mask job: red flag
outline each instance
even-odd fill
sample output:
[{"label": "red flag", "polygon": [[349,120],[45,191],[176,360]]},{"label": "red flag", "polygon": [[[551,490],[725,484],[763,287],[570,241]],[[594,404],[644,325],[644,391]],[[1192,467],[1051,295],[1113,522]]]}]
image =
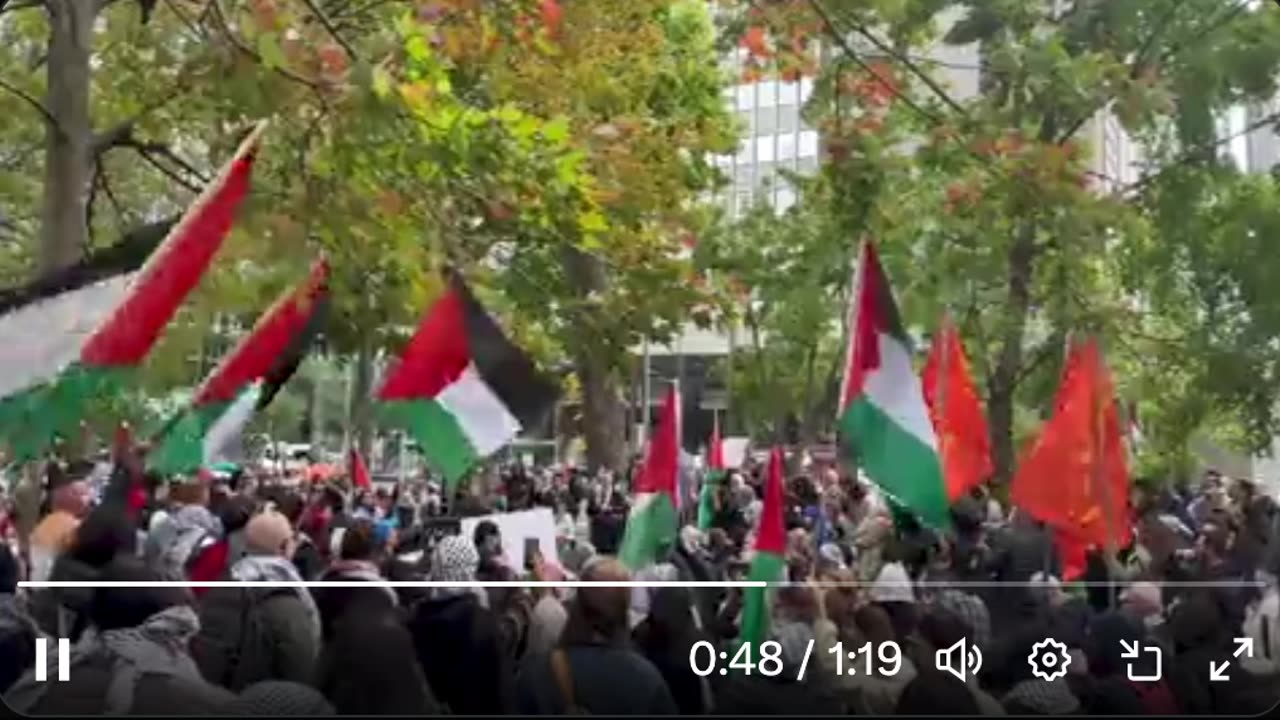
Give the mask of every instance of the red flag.
[{"label": "red flag", "polygon": [[757,553],[763,552],[784,555],[786,548],[786,534],[784,518],[785,495],[784,482],[784,462],[781,449],[775,447],[771,454],[767,472],[761,515],[754,547]]},{"label": "red flag", "polygon": [[354,445],[349,449],[348,464],[348,471],[354,488],[370,488],[372,484],[368,469],[358,449]]},{"label": "red flag", "polygon": [[678,486],[680,451],[680,405],[679,394],[674,386],[667,393],[658,423],[649,441],[649,445],[643,466],[633,489],[633,494],[650,493],[664,493],[670,496],[671,502],[675,504],[678,493]]},{"label": "red flag", "polygon": [[986,419],[976,387],[970,375],[963,347],[956,328],[949,318],[944,317],[922,372],[923,391],[937,437],[939,454],[943,467],[948,500],[954,502],[993,473]]},{"label": "red flag", "polygon": [[1074,347],[1067,362],[1054,413],[1020,465],[1011,488],[1011,501],[1055,529],[1064,552],[1064,565],[1078,565],[1082,548],[1127,545],[1133,535],[1127,519],[1129,487],[1125,447],[1111,381],[1096,342],[1091,340]]},{"label": "red flag", "polygon": [[724,456],[723,440],[720,431],[718,414],[716,414],[713,421],[713,428],[708,450],[708,470],[724,470],[726,467]]}]

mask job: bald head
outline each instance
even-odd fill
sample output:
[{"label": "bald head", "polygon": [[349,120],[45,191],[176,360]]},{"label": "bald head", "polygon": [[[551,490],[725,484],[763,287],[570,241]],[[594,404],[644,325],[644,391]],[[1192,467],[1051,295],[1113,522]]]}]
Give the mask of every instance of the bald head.
[{"label": "bald head", "polygon": [[631,581],[631,574],[616,558],[606,557],[593,562],[584,569],[581,579],[589,583],[600,583],[600,586],[583,586],[577,592],[576,603],[581,619],[598,638],[607,639],[615,637],[620,633],[625,634],[628,628],[628,611],[631,601],[631,592],[629,588],[610,584]]},{"label": "bald head", "polygon": [[246,547],[251,553],[263,555],[278,555],[289,558],[292,554],[293,529],[284,515],[274,511],[266,511],[251,518],[245,527],[245,539]]}]

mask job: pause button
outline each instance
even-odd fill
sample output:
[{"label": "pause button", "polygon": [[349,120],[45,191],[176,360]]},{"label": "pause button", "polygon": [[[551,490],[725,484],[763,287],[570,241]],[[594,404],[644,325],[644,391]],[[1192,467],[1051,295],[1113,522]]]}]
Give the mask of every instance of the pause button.
[{"label": "pause button", "polygon": [[[70,680],[70,639],[60,637],[57,641],[57,681],[65,682]],[[36,640],[35,675],[35,680],[41,682],[48,681],[48,648],[50,639],[41,637]]]}]

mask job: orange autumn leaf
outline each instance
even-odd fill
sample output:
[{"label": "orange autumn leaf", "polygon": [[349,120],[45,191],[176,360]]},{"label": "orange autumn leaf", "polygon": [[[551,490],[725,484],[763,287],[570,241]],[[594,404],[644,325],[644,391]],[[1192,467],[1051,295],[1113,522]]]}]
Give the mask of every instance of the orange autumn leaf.
[{"label": "orange autumn leaf", "polygon": [[759,25],[748,28],[741,41],[742,46],[746,48],[752,56],[759,57],[766,57],[770,54],[767,41],[765,29]]}]

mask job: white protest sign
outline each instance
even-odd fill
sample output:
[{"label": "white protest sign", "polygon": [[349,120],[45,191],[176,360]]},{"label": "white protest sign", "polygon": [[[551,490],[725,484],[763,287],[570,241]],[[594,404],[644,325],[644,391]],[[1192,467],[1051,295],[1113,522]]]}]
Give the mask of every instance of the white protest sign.
[{"label": "white protest sign", "polygon": [[750,438],[746,436],[737,436],[723,438],[722,445],[724,459],[726,466],[730,468],[739,468],[743,466],[747,458],[750,442]]},{"label": "white protest sign", "polygon": [[461,534],[467,538],[473,538],[476,526],[486,520],[494,523],[499,529],[505,558],[511,569],[521,572],[525,567],[525,543],[535,538],[544,558],[559,563],[556,541],[556,530],[555,521],[551,509],[543,507],[530,510],[465,518],[461,522]]}]

